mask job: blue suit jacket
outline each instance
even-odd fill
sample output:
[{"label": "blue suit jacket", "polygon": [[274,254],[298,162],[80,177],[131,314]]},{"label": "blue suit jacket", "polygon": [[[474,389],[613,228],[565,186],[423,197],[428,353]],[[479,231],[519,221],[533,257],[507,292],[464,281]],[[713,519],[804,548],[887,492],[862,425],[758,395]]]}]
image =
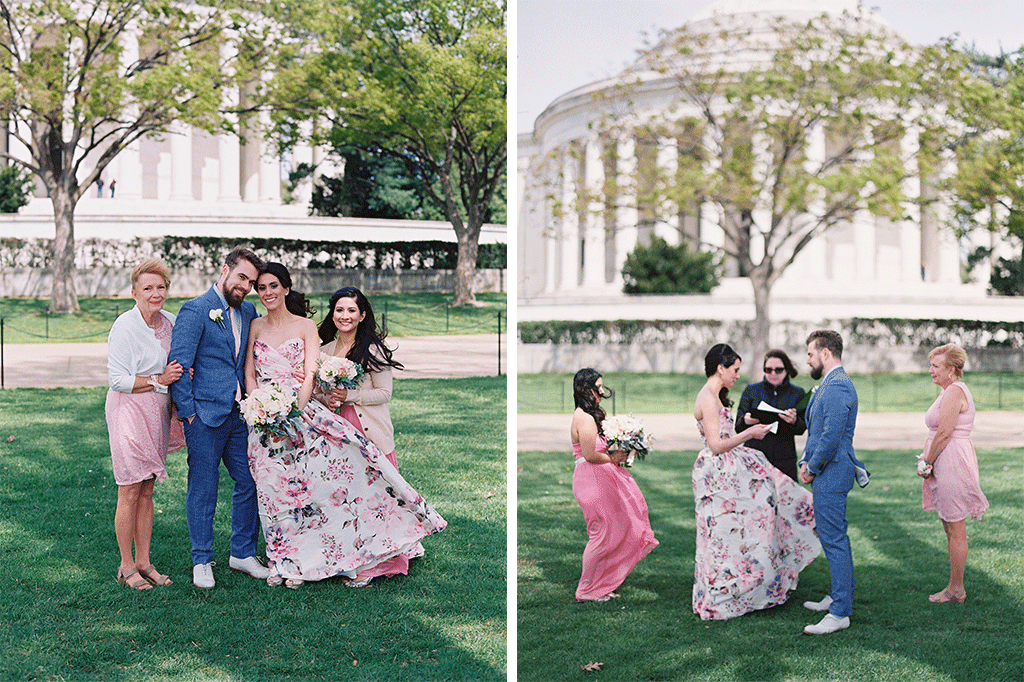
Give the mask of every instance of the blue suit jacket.
[{"label": "blue suit jacket", "polygon": [[[211,287],[205,294],[184,304],[178,314],[171,341],[169,360],[177,360],[185,370],[181,378],[172,385],[172,395],[180,420],[196,415],[208,427],[219,427],[230,414],[234,406],[236,386],[244,387],[244,363],[250,322],[257,317],[255,306],[244,300],[240,306],[241,320],[240,349],[236,356],[234,340],[227,312],[215,289]],[[210,310],[223,309],[223,324],[210,319]],[[189,376],[188,368],[194,368],[194,377]]]},{"label": "blue suit jacket", "polygon": [[857,467],[863,468],[863,464],[856,459],[853,446],[853,439],[858,409],[858,399],[853,383],[841,365],[830,373],[814,393],[806,413],[808,437],[801,461],[806,462],[810,473],[814,475],[813,489],[822,492],[848,492],[853,486]]}]

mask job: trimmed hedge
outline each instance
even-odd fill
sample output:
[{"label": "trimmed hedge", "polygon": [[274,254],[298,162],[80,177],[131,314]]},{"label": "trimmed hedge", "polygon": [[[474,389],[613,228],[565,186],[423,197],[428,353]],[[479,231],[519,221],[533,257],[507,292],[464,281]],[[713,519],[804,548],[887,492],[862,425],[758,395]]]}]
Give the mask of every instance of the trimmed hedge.
[{"label": "trimmed hedge", "polygon": [[[440,241],[377,242],[310,241],[275,238],[236,239],[232,238],[167,236],[161,238],[121,240],[87,239],[76,241],[76,268],[133,267],[146,257],[160,257],[172,268],[217,269],[221,264],[223,255],[239,243],[249,246],[263,258],[280,262],[292,269],[313,269],[356,268],[360,269],[445,270],[454,269],[457,261],[457,243]],[[0,242],[0,267],[23,267],[46,268],[51,266],[53,240],[4,238]],[[507,265],[507,244],[479,244],[476,268],[482,269],[505,269]]]},{"label": "trimmed hedge", "polygon": [[[628,344],[638,340],[653,343],[685,343],[701,346],[721,338],[744,338],[752,333],[752,321],[684,320],[619,320],[615,321],[561,321],[519,322],[517,328],[520,342],[530,344],[550,343],[559,344]],[[843,330],[849,344],[931,347],[953,342],[963,347],[1024,347],[1024,322],[999,322],[972,320],[919,320],[884,318],[876,319],[854,318],[845,320],[832,321],[832,327]],[[785,336],[796,340],[796,345],[803,344],[809,325],[805,322],[781,321],[772,325]]]}]

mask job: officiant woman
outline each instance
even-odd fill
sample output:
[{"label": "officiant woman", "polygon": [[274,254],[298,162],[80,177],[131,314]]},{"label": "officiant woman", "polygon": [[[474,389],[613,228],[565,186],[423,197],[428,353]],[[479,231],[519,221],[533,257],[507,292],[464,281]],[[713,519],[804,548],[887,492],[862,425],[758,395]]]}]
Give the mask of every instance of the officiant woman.
[{"label": "officiant woman", "polygon": [[[776,433],[769,433],[761,440],[753,439],[747,442],[747,446],[759,449],[770,463],[794,480],[798,479],[795,437],[806,433],[804,389],[789,382],[798,375],[798,371],[785,352],[779,349],[772,349],[766,353],[763,363],[764,379],[745,388],[738,405],[736,427],[738,433],[755,424],[777,421],[779,425]],[[757,409],[762,401],[782,412],[778,413]]]}]

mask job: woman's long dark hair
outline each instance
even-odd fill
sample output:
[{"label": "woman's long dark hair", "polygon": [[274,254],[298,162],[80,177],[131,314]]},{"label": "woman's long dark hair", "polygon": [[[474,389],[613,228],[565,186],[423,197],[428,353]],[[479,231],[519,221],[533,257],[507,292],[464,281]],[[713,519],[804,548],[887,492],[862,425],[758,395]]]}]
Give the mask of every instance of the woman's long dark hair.
[{"label": "woman's long dark hair", "polygon": [[[722,343],[714,346],[709,350],[705,357],[705,372],[707,377],[710,377],[716,373],[719,365],[729,368],[738,360],[742,359],[728,344]],[[724,385],[719,394],[720,400],[725,407],[731,407],[732,403],[728,396],[728,390]]]},{"label": "woman's long dark hair", "polygon": [[328,343],[336,338],[338,330],[333,318],[336,305],[341,298],[354,298],[359,311],[366,315],[357,327],[354,343],[346,356],[350,360],[363,366],[366,372],[378,371],[386,367],[404,370],[404,365],[393,358],[393,350],[384,343],[387,334],[385,329],[378,329],[372,307],[367,297],[357,287],[343,287],[335,292],[330,299],[327,314],[319,327],[318,332],[323,343]]},{"label": "woman's long dark hair", "polygon": [[270,274],[276,277],[282,286],[289,290],[285,300],[286,309],[293,314],[302,317],[312,317],[315,312],[303,293],[293,288],[291,278],[287,269],[283,264],[276,262],[266,262],[262,268],[259,274]]},{"label": "woman's long dark hair", "polygon": [[573,382],[573,390],[575,407],[581,409],[592,417],[596,422],[599,434],[603,435],[602,423],[606,415],[604,411],[600,406],[594,393],[597,391],[596,382],[603,375],[591,368],[583,368],[575,374]]}]

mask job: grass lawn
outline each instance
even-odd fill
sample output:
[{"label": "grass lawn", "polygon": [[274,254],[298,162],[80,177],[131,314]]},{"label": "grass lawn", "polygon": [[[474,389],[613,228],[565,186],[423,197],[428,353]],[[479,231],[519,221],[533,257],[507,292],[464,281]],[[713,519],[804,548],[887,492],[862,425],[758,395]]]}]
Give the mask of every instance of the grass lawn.
[{"label": "grass lawn", "polygon": [[[476,295],[479,306],[460,308],[450,308],[451,295],[443,293],[412,293],[408,294],[369,294],[378,322],[386,317],[388,333],[394,336],[412,336],[498,333],[498,313],[501,312],[501,334],[507,334],[507,295],[503,293],[480,293]],[[79,300],[81,312],[68,315],[47,315],[48,299],[30,299],[0,298],[0,317],[4,318],[4,343],[84,342],[105,342],[111,325],[118,315],[135,305],[132,298],[83,298]],[[325,316],[330,293],[310,296],[315,315],[314,319],[319,323]],[[188,297],[167,299],[164,309],[176,314]],[[265,311],[254,293],[247,297],[262,315]]]},{"label": "grass lawn", "polygon": [[[574,597],[586,535],[584,519],[571,491],[572,461],[565,455],[524,451],[518,454],[518,680],[654,680],[785,681],[848,680],[1018,681],[1024,678],[1021,634],[1024,629],[1024,553],[1021,449],[979,452],[982,486],[992,506],[981,521],[968,521],[970,544],[966,578],[968,598],[965,604],[931,605],[926,596],[944,587],[949,576],[945,537],[936,514],[921,510],[921,483],[908,464],[916,453],[892,450],[857,452],[872,472],[871,486],[850,492],[848,513],[858,589],[850,630],[824,637],[802,636],[802,628],[821,619],[800,605],[807,599],[819,600],[829,587],[827,561],[821,555],[802,573],[799,585],[785,605],[724,621],[702,621],[691,611],[695,526],[690,474],[696,452],[657,452],[631,469],[650,507],[652,525],[661,544],[642,561],[617,591],[622,597],[605,603],[576,603]],[[605,663],[600,673],[584,673],[579,667],[589,662]]]},{"label": "grass lawn", "polygon": [[153,560],[176,584],[136,593],[114,583],[118,557],[113,529],[116,489],[112,476],[104,412],[105,389],[22,389],[0,392],[0,546],[5,580],[0,635],[0,680],[221,680],[261,682],[265,680],[504,680],[506,676],[506,386],[504,377],[442,380],[400,380],[392,404],[399,462],[404,475],[448,521],[448,529],[424,540],[427,556],[412,563],[409,575],[378,581],[364,589],[350,589],[336,579],[308,584],[298,591],[268,588],[264,582],[227,571],[231,481],[223,471],[215,528],[216,588],[208,592],[193,588],[184,502],[187,469],[183,450],[168,457],[169,479],[156,487]]},{"label": "grass lawn", "polygon": [[[605,385],[615,390],[614,399],[605,401],[603,407],[610,413],[658,414],[689,413],[692,409],[694,398],[707,379],[701,374],[643,374],[610,372],[604,375]],[[926,372],[901,374],[855,374],[851,377],[857,389],[860,412],[925,412],[940,392]],[[573,406],[572,375],[555,373],[543,374],[521,374],[517,378],[517,408],[519,413],[530,414],[571,413]],[[983,373],[967,371],[965,381],[972,393],[978,410],[1024,411],[1024,372]],[[793,383],[807,390],[815,384],[804,370]],[[738,402],[745,385],[743,377],[730,392]]]}]

